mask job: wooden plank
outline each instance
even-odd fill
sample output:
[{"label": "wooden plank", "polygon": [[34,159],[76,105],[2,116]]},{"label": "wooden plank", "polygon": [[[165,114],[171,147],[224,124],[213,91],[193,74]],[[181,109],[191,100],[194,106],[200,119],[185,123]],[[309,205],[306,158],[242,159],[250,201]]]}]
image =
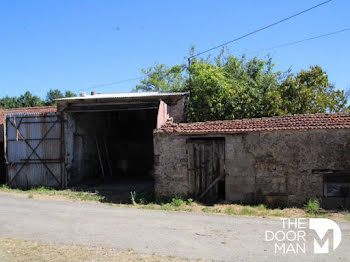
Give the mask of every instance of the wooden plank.
[{"label": "wooden plank", "polygon": [[208,187],[198,198],[198,200],[201,200],[209,191],[213,186],[217,184],[222,177],[224,177],[224,174],[221,175],[214,180]]},{"label": "wooden plank", "polygon": [[109,153],[106,142],[105,137],[103,137],[103,139],[105,150],[107,161],[109,167],[110,175],[111,176],[113,176],[112,169],[109,156]]},{"label": "wooden plank", "polygon": [[200,193],[200,161],[199,146],[196,144],[193,145],[194,151],[194,155],[195,163],[194,167],[195,169],[196,185],[196,189],[195,193],[196,195]]},{"label": "wooden plank", "polygon": [[103,177],[105,176],[104,169],[102,161],[102,159],[99,146],[98,144],[98,140],[96,136],[95,138],[97,150],[98,155],[101,169],[102,173],[102,177]]}]

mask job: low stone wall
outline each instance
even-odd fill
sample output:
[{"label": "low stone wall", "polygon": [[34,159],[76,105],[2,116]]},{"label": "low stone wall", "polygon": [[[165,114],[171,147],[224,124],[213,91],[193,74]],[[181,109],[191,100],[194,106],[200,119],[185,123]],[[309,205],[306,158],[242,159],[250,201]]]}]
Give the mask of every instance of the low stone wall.
[{"label": "low stone wall", "polygon": [[[226,200],[242,202],[266,201],[271,203],[280,202],[287,205],[299,205],[310,199],[323,198],[324,194],[324,175],[316,170],[350,170],[350,129],[335,129],[333,130],[284,131],[260,132],[254,132],[241,134],[205,136],[206,137],[225,137],[225,184]],[[155,161],[155,188],[157,196],[185,196],[193,194],[194,189],[191,183],[192,179],[188,170],[188,145],[185,140],[196,136],[157,133],[154,137]]]}]

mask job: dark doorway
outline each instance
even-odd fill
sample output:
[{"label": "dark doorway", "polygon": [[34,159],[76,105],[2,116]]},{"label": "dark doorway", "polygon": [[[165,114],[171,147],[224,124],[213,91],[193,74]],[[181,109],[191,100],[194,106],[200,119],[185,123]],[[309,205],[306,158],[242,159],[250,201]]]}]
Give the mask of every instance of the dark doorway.
[{"label": "dark doorway", "polygon": [[225,178],[224,173],[225,143],[224,139],[218,138],[210,138],[208,139],[193,139],[191,140],[193,151],[190,161],[191,160],[194,171],[194,178],[195,192],[197,199],[203,202],[213,202],[219,199],[225,199]]},{"label": "dark doorway", "polygon": [[95,190],[104,195],[106,201],[121,203],[130,202],[130,192],[146,193],[153,192],[154,183],[153,178],[153,131],[156,127],[158,109],[150,108],[141,110],[106,111],[104,112],[86,112],[72,113],[76,126],[74,136],[73,164],[69,184],[74,187],[81,187],[91,190]]}]

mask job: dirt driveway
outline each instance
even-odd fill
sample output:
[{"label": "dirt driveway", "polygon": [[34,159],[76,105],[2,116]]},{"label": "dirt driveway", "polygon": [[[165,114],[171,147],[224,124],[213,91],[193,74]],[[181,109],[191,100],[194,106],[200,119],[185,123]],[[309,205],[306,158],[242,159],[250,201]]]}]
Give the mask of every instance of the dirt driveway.
[{"label": "dirt driveway", "polygon": [[265,241],[265,230],[274,231],[282,230],[282,224],[280,219],[269,219],[245,217],[148,210],[114,207],[105,205],[63,201],[54,201],[18,198],[11,196],[0,195],[0,238],[9,237],[43,242],[53,244],[72,244],[86,246],[107,246],[119,249],[127,249],[131,248],[141,253],[154,253],[187,258],[198,258],[221,261],[350,261],[350,223],[338,223],[342,231],[342,241],[339,247],[327,255],[314,255],[312,234],[307,232],[306,246],[307,250],[306,254],[274,254],[274,243]]}]

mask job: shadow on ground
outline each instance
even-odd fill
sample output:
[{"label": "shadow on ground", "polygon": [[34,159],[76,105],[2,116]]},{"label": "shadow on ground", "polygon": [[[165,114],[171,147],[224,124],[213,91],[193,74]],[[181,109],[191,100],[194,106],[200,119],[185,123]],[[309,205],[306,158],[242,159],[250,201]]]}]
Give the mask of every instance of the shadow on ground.
[{"label": "shadow on ground", "polygon": [[77,191],[93,192],[96,193],[104,199],[100,202],[119,204],[132,204],[131,193],[136,192],[137,195],[154,195],[154,181],[149,179],[145,180],[137,179],[122,179],[118,180],[114,179],[105,179],[103,180],[99,179],[98,181],[94,180],[87,181],[82,184],[71,187],[72,190]]}]

